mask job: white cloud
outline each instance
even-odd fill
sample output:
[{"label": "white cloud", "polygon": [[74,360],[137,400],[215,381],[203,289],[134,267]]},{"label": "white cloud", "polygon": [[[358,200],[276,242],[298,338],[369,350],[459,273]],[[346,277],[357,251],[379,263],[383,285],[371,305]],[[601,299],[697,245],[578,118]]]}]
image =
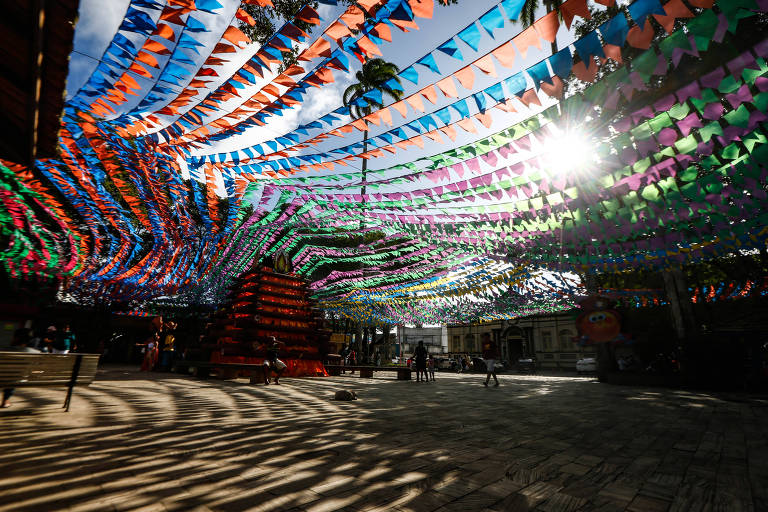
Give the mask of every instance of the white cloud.
[{"label": "white cloud", "polygon": [[67,87],[67,99],[71,98],[85,82],[98,64],[98,60],[111,41],[122,22],[130,0],[80,0],[79,15],[75,30],[73,45],[74,49],[85,54],[75,52],[71,53]]}]

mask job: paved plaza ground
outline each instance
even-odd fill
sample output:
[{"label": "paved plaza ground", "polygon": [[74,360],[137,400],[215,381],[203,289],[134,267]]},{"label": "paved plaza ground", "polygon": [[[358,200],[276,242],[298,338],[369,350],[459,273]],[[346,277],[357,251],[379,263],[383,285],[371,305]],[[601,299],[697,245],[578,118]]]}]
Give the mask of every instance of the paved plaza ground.
[{"label": "paved plaza ground", "polygon": [[[369,379],[346,376],[321,379],[286,379],[281,386],[251,386],[245,381],[202,381],[170,374],[144,374],[128,368],[106,367],[92,386],[76,390],[71,413],[61,412],[64,390],[20,389],[11,408],[0,412],[0,510],[93,510],[184,510],[333,511],[337,510],[450,511],[645,511],[768,510],[768,400],[753,396],[611,386],[583,378],[505,375],[499,388],[483,388],[480,375],[439,374],[437,383],[403,382],[388,377]],[[357,390],[359,401],[337,402],[330,400],[337,389]]]}]

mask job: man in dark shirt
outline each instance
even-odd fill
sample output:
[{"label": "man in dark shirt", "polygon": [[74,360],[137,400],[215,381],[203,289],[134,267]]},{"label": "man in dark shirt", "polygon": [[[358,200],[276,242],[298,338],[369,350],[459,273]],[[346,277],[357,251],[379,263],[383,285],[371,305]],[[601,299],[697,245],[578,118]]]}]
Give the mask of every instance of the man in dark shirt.
[{"label": "man in dark shirt", "polygon": [[428,381],[426,370],[426,363],[428,354],[426,349],[423,344],[423,340],[420,340],[416,348],[414,353],[414,357],[416,362],[417,381],[421,381],[422,374],[424,382]]},{"label": "man in dark shirt", "polygon": [[482,340],[483,358],[486,365],[487,376],[483,386],[487,387],[491,376],[493,376],[495,383],[495,387],[499,387],[499,382],[495,372],[495,362],[498,357],[498,346],[491,338],[490,334],[486,332],[482,334],[481,338]]}]

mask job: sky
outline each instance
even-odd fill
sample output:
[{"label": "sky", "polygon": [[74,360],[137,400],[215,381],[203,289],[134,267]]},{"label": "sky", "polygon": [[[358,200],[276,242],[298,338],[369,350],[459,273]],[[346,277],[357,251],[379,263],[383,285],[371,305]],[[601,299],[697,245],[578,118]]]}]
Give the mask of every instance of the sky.
[{"label": "sky", "polygon": [[[384,58],[404,69],[456,34],[500,2],[491,0],[460,0],[458,6],[435,6],[433,19],[417,18],[418,30],[407,33],[392,28],[393,42],[379,45]],[[87,79],[118,28],[129,4],[129,0],[81,0],[68,81],[68,97],[72,96]],[[347,74],[334,70],[335,82],[319,88],[312,88],[304,103],[296,108],[284,110],[284,115],[272,117],[265,127],[254,127],[241,134],[217,143],[206,150],[193,152],[197,154],[219,153],[246,147],[289,133],[300,124],[308,123],[342,105],[342,92],[354,81],[354,73],[360,66],[356,59],[350,58],[355,67]],[[369,160],[369,169],[377,170],[412,161],[484,138],[524,119],[554,103],[541,93],[542,107],[510,114],[492,108],[493,125],[488,129],[478,124],[478,134],[468,134],[459,129],[456,141],[451,143],[445,136],[442,144],[426,138],[424,149],[412,146],[393,155]],[[518,34],[522,29],[521,24],[506,21],[504,27],[494,31],[494,38],[480,28],[483,36],[477,52],[458,40],[465,61],[460,61],[439,52],[435,53],[440,76],[421,66],[415,66],[419,72],[419,83],[415,85],[406,80],[402,80],[406,96],[456,71]],[[542,40],[542,49],[531,47],[524,59],[518,52],[512,70],[496,64],[498,78],[488,77],[475,68],[475,93],[549,56],[550,45]],[[211,48],[231,21],[241,2],[234,0],[220,0],[224,7],[213,14],[198,12],[193,14],[211,31],[197,38]],[[258,45],[252,44],[235,54],[226,55],[232,61],[218,71],[221,76],[217,85],[225,80],[258,50]],[[342,138],[334,137],[303,153],[326,151],[358,142],[362,139],[362,133],[356,130]],[[319,11],[323,22],[313,32],[314,39],[344,10],[341,6],[321,5]],[[130,110],[149,90],[152,84],[147,79],[136,77],[143,89],[138,96],[124,106],[122,111]],[[436,106],[424,101],[426,113],[434,112],[454,100],[439,94]],[[354,161],[347,167],[337,165],[334,171],[323,170],[322,174],[348,173],[360,168],[360,161]],[[558,48],[571,43],[574,33],[561,26],[558,35]],[[409,109],[408,119],[404,119],[398,114],[393,114],[395,126],[409,122],[418,117]],[[252,94],[267,83],[266,79],[245,91]],[[224,105],[225,109],[235,109],[241,101],[234,100]],[[373,137],[391,128],[384,126],[370,132]],[[428,180],[413,184],[413,188],[431,185]],[[209,52],[202,51],[196,61],[202,63]],[[458,86],[460,98],[472,93]],[[404,191],[403,185],[392,185],[389,190]],[[158,10],[149,12],[154,21],[160,16]],[[315,60],[304,68],[310,69],[319,61]],[[478,111],[470,99],[471,113]],[[318,173],[312,172],[294,175],[300,177]],[[547,13],[541,7],[536,17]],[[407,172],[400,171],[387,176],[395,176]],[[134,36],[138,47],[142,41]],[[311,131],[312,136],[321,132]]]}]

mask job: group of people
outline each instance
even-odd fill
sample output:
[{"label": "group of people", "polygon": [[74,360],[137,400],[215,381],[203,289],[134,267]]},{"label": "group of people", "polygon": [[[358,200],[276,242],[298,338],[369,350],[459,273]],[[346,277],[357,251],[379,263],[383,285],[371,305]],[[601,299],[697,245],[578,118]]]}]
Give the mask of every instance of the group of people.
[{"label": "group of people", "polygon": [[[422,341],[419,341],[414,352],[414,356],[416,371],[416,381],[419,382],[435,381],[435,359],[427,350]],[[494,386],[499,387],[499,381],[496,374],[496,362],[499,356],[499,351],[497,343],[492,340],[489,333],[484,333],[481,338],[482,342],[483,358],[486,368],[486,378],[483,384],[486,388],[492,376],[495,382]],[[465,364],[463,357],[462,364]]]},{"label": "group of people", "polygon": [[153,322],[153,325],[156,329],[146,342],[142,348],[144,355],[141,367],[141,371],[164,370],[169,370],[172,365],[175,352],[175,331],[177,327],[177,323],[172,321],[164,322],[160,318],[159,322]]},{"label": "group of people", "polygon": [[56,325],[50,325],[43,334],[37,336],[31,328],[22,328],[17,330],[14,336],[14,340],[19,336],[25,338],[25,346],[37,352],[57,354],[66,354],[77,349],[76,337],[69,324],[65,324],[62,329],[57,329]]}]

